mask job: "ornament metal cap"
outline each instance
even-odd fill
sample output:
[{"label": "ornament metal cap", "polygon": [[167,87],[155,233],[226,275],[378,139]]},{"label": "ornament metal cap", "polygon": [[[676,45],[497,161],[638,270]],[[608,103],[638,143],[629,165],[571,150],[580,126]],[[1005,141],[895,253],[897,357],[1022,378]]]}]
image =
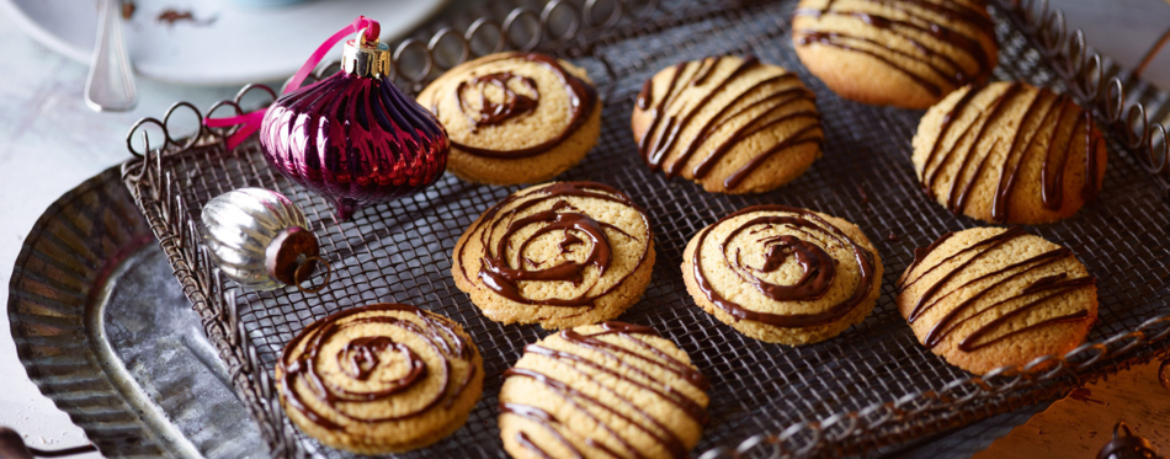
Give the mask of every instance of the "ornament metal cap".
[{"label": "ornament metal cap", "polygon": [[[1113,439],[1104,446],[1097,455],[1097,459],[1165,459],[1159,455],[1149,440],[1134,434],[1124,421],[1116,423],[1113,429]],[[1120,430],[1124,430],[1124,434],[1120,434]]]},{"label": "ornament metal cap", "polygon": [[347,74],[361,77],[380,78],[390,75],[391,63],[391,52],[388,45],[377,40],[369,41],[365,39],[366,28],[357,32],[357,38],[346,41],[344,45],[341,70]]},{"label": "ornament metal cap", "polygon": [[305,274],[312,274],[315,269],[315,261],[318,257],[319,251],[318,241],[312,232],[298,226],[283,229],[270,243],[266,250],[265,266],[269,275],[288,285],[299,285],[302,279],[298,278],[297,271],[303,271],[302,265],[308,265],[308,270]]}]

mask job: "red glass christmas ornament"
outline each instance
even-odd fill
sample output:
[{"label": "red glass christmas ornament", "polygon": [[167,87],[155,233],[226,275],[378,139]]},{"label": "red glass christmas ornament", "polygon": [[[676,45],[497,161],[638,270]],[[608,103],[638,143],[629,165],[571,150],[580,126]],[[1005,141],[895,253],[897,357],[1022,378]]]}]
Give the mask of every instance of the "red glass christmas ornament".
[{"label": "red glass christmas ornament", "polygon": [[[445,170],[450,145],[445,129],[431,113],[401,91],[390,82],[391,52],[387,45],[378,41],[378,23],[361,16],[356,21],[325,41],[290,82],[284,94],[265,110],[230,118],[206,119],[205,124],[214,127],[242,125],[227,141],[228,148],[233,148],[258,129],[261,149],[270,166],[294,181],[334,201],[338,220],[347,220],[364,205],[394,200],[417,192],[436,182]],[[341,71],[314,84],[300,88],[301,83],[333,46],[355,31],[358,36],[345,42]]]},{"label": "red glass christmas ornament", "polygon": [[412,194],[434,183],[444,172],[450,146],[445,129],[433,115],[385,79],[390,70],[390,50],[385,43],[356,43],[356,39],[346,43],[341,71],[317,83],[284,95],[271,106],[264,117],[259,133],[259,138],[265,157],[271,166],[295,181],[335,201],[338,218],[345,221],[363,205],[388,201]]}]

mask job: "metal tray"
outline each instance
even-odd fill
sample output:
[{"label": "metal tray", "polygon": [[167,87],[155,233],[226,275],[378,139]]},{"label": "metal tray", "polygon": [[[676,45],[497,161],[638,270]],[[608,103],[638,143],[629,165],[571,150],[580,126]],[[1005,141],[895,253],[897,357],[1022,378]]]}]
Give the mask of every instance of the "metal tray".
[{"label": "metal tray", "polygon": [[[918,344],[893,304],[893,282],[911,261],[913,248],[925,246],[945,231],[977,226],[975,221],[949,214],[919,191],[909,159],[909,141],[922,112],[860,105],[838,98],[807,72],[795,57],[786,25],[796,2],[653,2],[639,10],[621,2],[554,0],[543,7],[515,9],[502,20],[453,18],[452,24],[469,24],[465,32],[443,27],[427,39],[402,41],[394,55],[399,85],[413,91],[446,68],[478,52],[486,30],[497,29],[497,48],[540,49],[572,60],[590,71],[606,100],[601,138],[591,154],[562,178],[604,181],[628,193],[649,210],[661,256],[645,298],[621,318],[654,327],[683,347],[712,381],[711,421],[697,450],[705,457],[776,455],[815,456],[878,451],[1056,397],[1081,383],[1167,352],[1170,329],[1170,276],[1166,276],[1170,211],[1165,202],[1168,152],[1164,127],[1145,120],[1166,120],[1168,96],[1088,50],[1082,33],[1066,33],[1062,17],[1044,4],[1020,6],[1004,0],[991,5],[1001,49],[995,79],[1021,79],[1069,94],[1092,110],[1106,132],[1112,154],[1099,201],[1068,221],[1033,228],[1034,233],[1072,248],[1100,281],[1100,318],[1085,345],[1065,355],[1043,357],[1022,368],[1005,368],[977,377],[950,366]],[[282,346],[307,323],[341,309],[384,300],[415,304],[461,321],[482,349],[488,375],[499,374],[518,358],[522,346],[546,334],[535,326],[502,326],[484,318],[449,278],[450,252],[460,233],[485,209],[517,188],[469,185],[450,176],[416,196],[366,209],[353,222],[334,223],[327,202],[269,170],[253,140],[228,153],[221,144],[226,132],[202,130],[186,140],[172,137],[168,125],[172,114],[197,108],[179,103],[162,119],[145,119],[131,130],[128,145],[136,157],[123,165],[124,179],[229,372],[231,383],[255,420],[273,456],[350,457],[323,446],[292,428],[276,400],[270,373]],[[826,342],[797,348],[769,345],[745,338],[696,309],[684,292],[678,267],[685,242],[700,228],[735,209],[768,201],[820,210],[856,222],[875,242],[888,268],[878,306],[865,322]],[[627,124],[635,95],[645,79],[669,64],[715,54],[752,54],[800,73],[817,94],[826,129],[825,156],[800,179],[771,193],[753,196],[711,195],[694,185],[652,174],[641,165]],[[201,205],[217,194],[242,186],[260,186],[284,192],[307,212],[337,279],[321,295],[306,295],[293,289],[262,293],[239,290],[216,274],[194,230]],[[496,424],[499,377],[488,377],[483,398],[464,428],[436,445],[404,456],[481,457],[502,455]],[[215,105],[209,112],[239,111],[242,97],[273,91],[247,86],[235,100]],[[162,131],[164,141],[136,148],[131,141],[148,125]]]},{"label": "metal tray", "polygon": [[35,224],[17,260],[11,284],[8,314],[18,354],[31,380],[81,427],[107,457],[201,457],[234,458],[261,457],[265,454],[257,426],[227,383],[227,371],[202,331],[202,325],[170,274],[166,258],[123,184],[117,167],[92,178],[58,199]]}]

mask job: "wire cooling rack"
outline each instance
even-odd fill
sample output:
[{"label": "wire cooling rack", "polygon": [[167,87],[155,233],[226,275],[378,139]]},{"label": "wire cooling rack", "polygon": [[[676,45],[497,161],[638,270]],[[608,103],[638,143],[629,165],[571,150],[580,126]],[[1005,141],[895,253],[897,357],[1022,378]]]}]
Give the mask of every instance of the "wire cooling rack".
[{"label": "wire cooling rack", "polygon": [[[995,79],[1025,81],[1071,95],[1092,110],[1107,134],[1111,155],[1099,200],[1065,222],[1031,228],[1042,236],[1073,249],[1099,280],[1100,315],[1087,344],[1063,356],[1046,356],[1022,368],[1004,368],[979,378],[952,367],[919,344],[893,304],[895,280],[913,259],[912,252],[945,232],[976,226],[978,222],[949,214],[918,189],[910,159],[910,140],[922,112],[862,105],[840,99],[804,69],[793,52],[788,22],[796,2],[653,1],[635,7],[630,0],[555,1],[475,20],[455,16],[399,44],[394,54],[396,82],[414,92],[444,69],[477,55],[504,49],[538,49],[566,58],[587,69],[605,98],[601,136],[593,152],[561,179],[601,181],[620,188],[649,210],[659,256],[646,296],[620,319],[652,326],[683,347],[711,382],[711,420],[695,453],[704,457],[817,456],[859,453],[920,438],[1061,395],[1082,382],[1166,353],[1170,328],[1170,262],[1166,132],[1158,121],[1167,119],[1167,95],[1087,49],[1083,34],[1066,32],[1062,15],[1043,4],[991,4],[1001,49]],[[483,399],[462,429],[434,446],[403,456],[496,457],[503,455],[496,425],[499,375],[521,355],[522,347],[547,333],[535,326],[503,326],[486,319],[455,286],[449,273],[454,242],[480,213],[518,188],[471,185],[449,175],[416,196],[367,208],[352,221],[336,224],[329,203],[268,169],[254,139],[229,152],[221,146],[228,131],[200,129],[194,136],[178,139],[170,135],[171,116],[184,110],[204,115],[191,104],[177,103],[163,119],[145,118],[130,131],[128,146],[135,157],[123,165],[123,178],[143,211],[211,339],[231,371],[233,385],[254,416],[274,457],[350,457],[303,435],[288,422],[275,397],[271,375],[282,346],[307,324],[338,310],[375,302],[403,302],[441,313],[462,323],[483,352],[487,376]],[[823,211],[857,223],[875,243],[886,266],[881,299],[869,319],[826,342],[794,348],[749,340],[701,311],[685,293],[679,266],[686,241],[702,227],[735,210],[758,203],[780,203]],[[641,163],[628,124],[635,97],[644,79],[670,64],[718,54],[750,54],[797,72],[816,93],[826,132],[825,155],[803,177],[771,193],[748,196],[710,195],[691,183],[649,172]],[[210,263],[195,226],[202,205],[216,195],[243,186],[259,186],[283,192],[307,213],[336,279],[319,295],[306,295],[292,288],[270,292],[243,291],[225,281]],[[221,102],[208,111],[215,118],[238,112],[248,98],[272,100],[272,89],[249,85],[232,101]],[[153,149],[145,130],[163,132]]]}]

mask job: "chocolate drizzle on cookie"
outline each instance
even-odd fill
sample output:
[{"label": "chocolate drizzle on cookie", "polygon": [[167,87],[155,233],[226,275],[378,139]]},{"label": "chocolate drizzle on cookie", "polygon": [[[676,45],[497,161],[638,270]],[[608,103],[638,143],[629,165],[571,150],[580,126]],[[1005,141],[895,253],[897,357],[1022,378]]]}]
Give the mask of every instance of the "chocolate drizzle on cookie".
[{"label": "chocolate drizzle on cookie", "polygon": [[[471,122],[473,134],[477,133],[481,126],[501,125],[535,111],[541,102],[541,92],[533,78],[518,74],[515,70],[476,76],[473,68],[468,74],[470,78],[459,82],[454,88],[454,96],[464,116]],[[558,146],[573,134],[590,118],[598,100],[596,90],[593,86],[569,72],[553,57],[535,53],[507,53],[496,58],[480,61],[479,66],[507,60],[516,60],[536,63],[554,74],[558,78],[569,98],[569,121],[561,132],[549,140],[529,147],[507,150],[502,150],[477,147],[451,140],[453,146],[472,155],[502,159],[531,157],[544,153]],[[480,90],[481,107],[476,112],[467,103],[465,93]],[[483,92],[487,84],[502,89],[503,99],[499,101],[489,100]],[[432,112],[439,116],[439,100],[437,96],[432,106]],[[517,91],[517,87],[524,89]]]},{"label": "chocolate drizzle on cookie", "polygon": [[[709,301],[738,320],[749,320],[780,327],[794,328],[819,326],[837,321],[849,314],[867,298],[875,286],[875,257],[872,251],[853,240],[840,229],[815,213],[802,209],[779,205],[764,205],[749,207],[727,216],[702,231],[692,257],[693,276],[700,290]],[[757,292],[774,301],[813,301],[823,297],[835,281],[836,262],[824,249],[834,245],[850,251],[858,269],[857,283],[848,297],[818,313],[798,314],[776,314],[753,311],[738,303],[723,297],[708,278],[703,267],[702,254],[710,234],[725,223],[740,216],[763,214],[740,223],[719,242],[719,251],[726,266],[742,281],[753,286]],[[802,236],[786,235],[760,237],[752,240],[752,248],[765,254],[763,266],[755,267],[743,262],[741,250],[730,251],[732,241],[747,230],[746,238],[773,227],[782,227],[802,234]],[[778,285],[770,283],[756,274],[774,272],[791,257],[803,272],[794,285]]]},{"label": "chocolate drizzle on cookie", "polygon": [[[533,354],[556,361],[569,371],[564,378],[583,381],[599,390],[593,394],[606,394],[620,404],[620,408],[605,402],[596,395],[589,395],[575,385],[533,369],[514,367],[505,372],[505,378],[526,378],[537,382],[555,393],[577,411],[594,422],[611,439],[621,446],[622,454],[596,438],[586,439],[584,443],[612,457],[645,457],[639,449],[629,441],[627,435],[634,430],[645,434],[676,458],[686,458],[690,448],[655,415],[637,404],[647,396],[651,396],[675,406],[698,424],[705,424],[708,418],[704,403],[688,396],[668,381],[654,374],[659,371],[672,374],[700,391],[706,391],[710,385],[701,373],[637,336],[661,337],[653,328],[620,322],[603,322],[602,331],[586,334],[571,329],[562,331],[557,336],[574,347],[567,349],[559,345],[556,350],[538,343],[526,346],[526,354]],[[501,413],[520,416],[541,427],[575,457],[584,457],[583,452],[565,438],[565,433],[573,428],[541,408],[519,403],[501,403]],[[517,434],[518,444],[546,458],[547,452],[534,443],[523,431]],[[624,426],[616,427],[603,422],[595,413],[599,411],[621,420]],[[619,390],[614,381],[632,385],[634,390]],[[608,335],[617,340],[603,340]]]},{"label": "chocolate drizzle on cookie", "polygon": [[[400,421],[423,415],[435,410],[450,408],[473,380],[476,370],[473,360],[477,351],[457,330],[457,325],[449,319],[408,305],[396,304],[377,304],[343,311],[311,324],[287,345],[277,365],[280,374],[279,389],[288,410],[299,412],[310,422],[330,430],[344,430],[354,424],[373,424]],[[416,408],[390,416],[363,416],[352,413],[368,411],[360,407],[380,403],[399,404],[392,399],[411,391],[410,398],[420,400]],[[364,334],[363,328],[393,327],[412,338],[406,342],[398,342],[392,336]],[[389,367],[404,364],[407,370],[403,375],[393,379],[375,375]],[[461,375],[452,368],[453,361],[463,361],[470,369]],[[441,381],[427,393],[419,393],[418,389],[430,386],[426,381]],[[439,360],[438,365],[428,365],[423,355],[430,355]],[[337,349],[337,340],[348,340],[334,353],[323,352],[327,348]],[[328,371],[323,368],[337,368],[341,371]],[[404,402],[401,406],[416,405]]]},{"label": "chocolate drizzle on cookie", "polygon": [[[472,133],[477,132],[480,126],[501,124],[512,118],[529,114],[534,111],[539,102],[539,93],[535,80],[530,77],[516,75],[511,72],[499,72],[475,77],[470,80],[460,82],[456,89],[456,97],[461,110],[472,125]],[[480,107],[477,113],[472,114],[472,108],[465,103],[464,93],[471,87],[479,90]],[[489,100],[484,89],[485,84],[497,87],[503,95],[503,100],[498,102]],[[509,84],[514,81],[532,95],[518,92]]]},{"label": "chocolate drizzle on cookie", "polygon": [[[946,2],[936,3],[926,0],[866,0],[866,2],[894,10],[900,18],[850,8],[835,8],[834,0],[828,0],[822,8],[798,8],[793,15],[818,20],[830,17],[845,18],[857,23],[859,29],[853,33],[837,30],[830,31],[815,27],[798,29],[794,35],[798,46],[818,44],[868,56],[883,63],[913,81],[936,97],[940,97],[956,87],[971,83],[982,83],[989,77],[994,63],[979,39],[994,39],[994,25],[980,6],[971,6],[961,2]],[[961,54],[978,67],[974,70],[955,59]],[[965,30],[959,30],[936,19],[941,16],[951,23],[964,26]],[[897,43],[904,43],[910,46],[900,48]],[[915,65],[906,65],[907,60]]]},{"label": "chocolate drizzle on cookie", "polygon": [[[978,276],[944,291],[955,277],[976,267],[984,267],[980,263],[1001,247],[1013,240],[1029,234],[1021,227],[1014,227],[960,249],[936,262],[931,267],[919,270],[922,261],[952,236],[949,232],[925,250],[916,252],[915,260],[898,286],[900,294],[946,264],[953,264],[952,268],[939,277],[924,291],[908,314],[907,321],[913,324],[940,305],[946,299],[959,297],[966,292],[974,292],[939,317],[923,339],[923,344],[932,349],[972,321],[987,320],[984,324],[960,339],[957,348],[966,352],[973,352],[1027,332],[1064,323],[1079,322],[1089,319],[1089,311],[1085,309],[1072,313],[1047,317],[1026,326],[1026,316],[1051,301],[1073,292],[1097,285],[1093,276],[1070,278],[1068,273],[1063,272],[1029,280],[1028,273],[1036,272],[1063,260],[1076,259],[1071,250],[1063,247],[1053,249]],[[997,298],[993,303],[977,308],[976,303],[985,298]],[[1009,311],[1005,310],[1008,304],[1020,300],[1026,300]]]},{"label": "chocolate drizzle on cookie", "polygon": [[[815,95],[801,84],[794,73],[786,73],[770,76],[741,89],[720,107],[715,115],[704,121],[691,139],[684,139],[683,134],[701,112],[760,65],[755,57],[744,58],[726,75],[716,77],[724,57],[718,56],[695,62],[685,62],[674,66],[665,93],[654,103],[652,79],[647,80],[637,100],[638,109],[650,109],[652,118],[649,126],[639,139],[638,147],[644,161],[653,170],[661,169],[669,177],[683,175],[696,180],[707,176],[732,148],[763,132],[771,132],[787,123],[799,123],[793,132],[756,155],[744,165],[729,174],[723,184],[726,189],[735,189],[765,161],[777,154],[800,145],[822,143],[823,137],[819,113],[812,109],[793,109],[802,101],[815,101]],[[687,89],[705,91],[697,101],[685,104],[678,102]],[[683,170],[701,148],[707,153],[689,172]],[[741,120],[745,122],[725,137],[721,133],[732,123]],[[748,114],[757,110],[763,110],[757,114]]]},{"label": "chocolate drizzle on cookie", "polygon": [[[1045,209],[1056,210],[1062,207],[1066,167],[1079,136],[1083,142],[1084,173],[1081,197],[1086,203],[1094,198],[1099,187],[1098,178],[1097,149],[1103,140],[1097,133],[1092,117],[1064,95],[1059,96],[1046,89],[1033,90],[1022,83],[1016,82],[1010,85],[984,109],[971,107],[971,101],[987,88],[981,86],[969,87],[950,111],[944,116],[939,135],[934,141],[922,167],[921,177],[925,190],[934,197],[940,179],[948,165],[958,162],[960,168],[953,173],[946,197],[947,209],[957,214],[965,209],[972,189],[982,180],[988,180],[992,176],[988,170],[988,162],[1000,145],[1006,146],[1007,153],[998,170],[995,195],[991,205],[991,221],[1000,223],[1009,221],[1010,205],[1022,166],[1029,160],[1037,143],[1043,144],[1044,154],[1039,174],[1041,203]],[[990,126],[1012,120],[1005,120],[1013,103],[1022,98],[1028,98],[1027,106],[1008,142],[998,137],[981,151]],[[979,110],[975,118],[961,128],[949,148],[943,149],[943,143],[955,127],[956,121],[969,110]]]},{"label": "chocolate drizzle on cookie", "polygon": [[[475,275],[484,287],[510,300],[527,305],[578,307],[592,307],[596,299],[618,288],[647,259],[652,236],[645,212],[624,194],[609,186],[592,182],[558,182],[510,196],[487,211],[467,232],[485,247],[479,271]],[[633,235],[610,223],[599,220],[570,203],[569,198],[592,199],[614,203],[636,210],[645,223],[646,233]],[[614,256],[611,237],[638,242],[643,248],[635,268],[623,274],[609,287],[598,289],[597,285],[611,268]],[[544,269],[536,269],[551,260],[531,260],[525,256],[526,249],[539,237],[549,234],[561,233],[560,256],[587,250],[584,260],[578,261],[567,258]],[[587,277],[594,279],[574,297],[536,299],[525,296],[522,282],[567,282],[579,287],[587,282]],[[456,258],[464,260],[466,246],[464,242],[456,249]],[[474,282],[461,262],[460,268],[465,280]],[[550,203],[547,209],[528,213],[534,207]],[[523,239],[517,238],[520,233],[526,233]]]}]

